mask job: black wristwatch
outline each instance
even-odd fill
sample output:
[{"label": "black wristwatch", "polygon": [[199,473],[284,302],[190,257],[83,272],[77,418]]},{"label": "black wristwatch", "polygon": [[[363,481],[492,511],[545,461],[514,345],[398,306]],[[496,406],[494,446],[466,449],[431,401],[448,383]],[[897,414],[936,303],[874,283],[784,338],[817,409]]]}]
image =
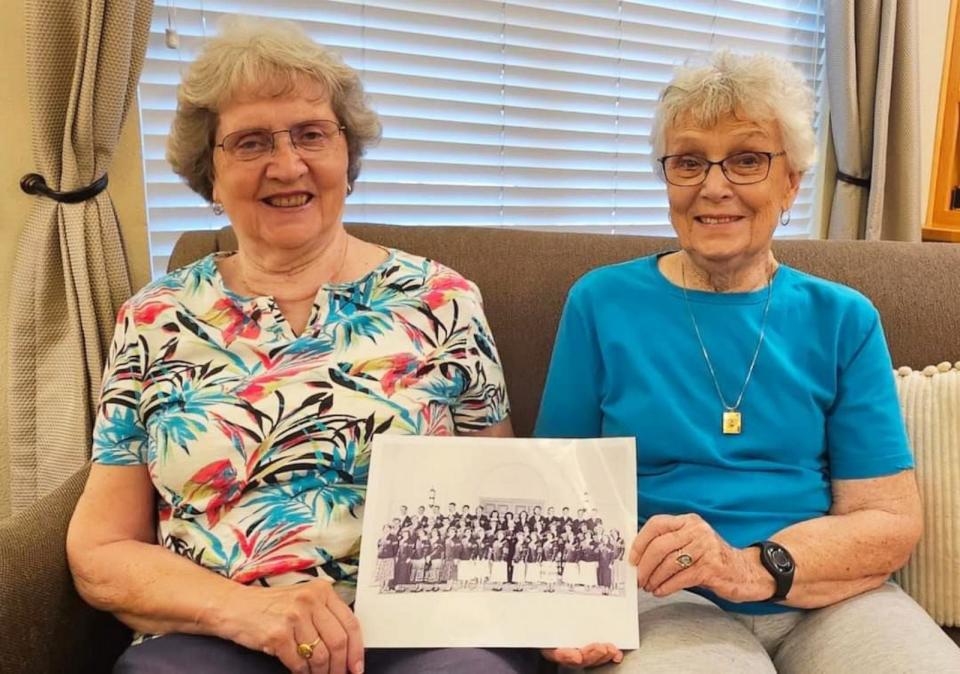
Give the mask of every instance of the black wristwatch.
[{"label": "black wristwatch", "polygon": [[789,552],[782,545],[768,540],[755,543],[749,547],[760,547],[760,560],[764,567],[774,578],[776,585],[775,593],[766,601],[782,601],[786,598],[792,586],[795,570],[795,563]]}]

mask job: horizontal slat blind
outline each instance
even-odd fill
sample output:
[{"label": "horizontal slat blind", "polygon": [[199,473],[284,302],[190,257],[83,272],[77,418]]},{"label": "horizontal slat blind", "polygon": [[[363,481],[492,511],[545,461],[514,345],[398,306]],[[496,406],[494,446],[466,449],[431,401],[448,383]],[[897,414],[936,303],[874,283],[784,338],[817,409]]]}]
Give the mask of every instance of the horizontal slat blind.
[{"label": "horizontal slat blind", "polygon": [[[657,95],[677,64],[704,51],[721,47],[777,53],[797,63],[818,92],[822,91],[824,31],[822,0],[675,0],[668,2],[613,0],[457,0],[159,0],[155,5],[150,41],[139,89],[151,247],[155,274],[162,274],[175,239],[185,230],[218,228],[226,223],[172,173],[164,158],[164,144],[171,123],[180,73],[226,13],[298,20],[315,40],[337,50],[359,72],[384,126],[383,141],[367,155],[356,189],[347,202],[345,221],[421,225],[478,225],[660,235],[669,233],[664,185],[651,173],[649,132]],[[807,236],[816,223],[817,177],[814,170],[806,176],[789,226],[780,228],[780,236]],[[166,47],[163,32],[172,23],[180,37],[177,50]]]}]

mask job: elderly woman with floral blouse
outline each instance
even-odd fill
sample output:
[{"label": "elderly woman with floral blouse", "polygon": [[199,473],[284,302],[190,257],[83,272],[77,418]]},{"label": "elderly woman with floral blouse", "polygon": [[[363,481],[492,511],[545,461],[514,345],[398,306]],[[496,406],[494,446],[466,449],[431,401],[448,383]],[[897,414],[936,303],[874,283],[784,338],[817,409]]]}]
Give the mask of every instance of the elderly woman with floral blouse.
[{"label": "elderly woman with floral blouse", "polygon": [[234,253],[214,254],[149,284],[121,308],[106,370],[94,436],[92,471],[69,528],[68,557],[78,591],[94,607],[112,612],[139,635],[117,664],[117,672],[389,672],[450,671],[521,672],[536,667],[536,653],[474,649],[364,653],[360,624],[351,612],[371,439],[378,433],[510,435],[511,431],[502,370],[476,287],[443,264],[353,238],[342,226],[343,201],[352,191],[365,149],[379,137],[379,120],[366,104],[358,75],[292,25],[236,22],[210,41],[183,78],[167,150],[173,167],[197,193],[230,218],[240,248]]}]

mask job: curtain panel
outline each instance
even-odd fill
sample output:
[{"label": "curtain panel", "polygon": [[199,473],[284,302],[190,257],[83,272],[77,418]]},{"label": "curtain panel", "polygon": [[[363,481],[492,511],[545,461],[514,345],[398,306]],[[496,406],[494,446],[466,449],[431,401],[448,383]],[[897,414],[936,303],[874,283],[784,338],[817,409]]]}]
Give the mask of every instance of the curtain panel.
[{"label": "curtain panel", "polygon": [[[62,203],[46,197],[36,197],[18,244],[10,298],[8,401],[12,511],[17,513],[60,484],[89,458],[93,414],[97,399],[100,376],[118,308],[132,292],[116,214],[108,192],[79,203]],[[28,89],[35,168],[53,191],[65,192],[87,187],[106,173],[135,93],[145,54],[153,0],[25,0]]]},{"label": "curtain panel", "polygon": [[877,239],[919,241],[921,236],[919,114],[917,105],[919,68],[918,63],[917,0],[837,0],[826,3],[826,51],[831,130],[837,166],[836,184],[827,233],[831,239]]}]

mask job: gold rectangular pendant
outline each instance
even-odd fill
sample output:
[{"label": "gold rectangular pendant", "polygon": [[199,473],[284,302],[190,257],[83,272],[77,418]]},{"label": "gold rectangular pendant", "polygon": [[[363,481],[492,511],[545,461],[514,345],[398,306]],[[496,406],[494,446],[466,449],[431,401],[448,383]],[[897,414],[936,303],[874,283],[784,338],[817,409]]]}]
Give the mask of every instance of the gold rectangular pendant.
[{"label": "gold rectangular pendant", "polygon": [[741,414],[736,411],[724,411],[722,419],[722,429],[724,434],[741,434]]}]

